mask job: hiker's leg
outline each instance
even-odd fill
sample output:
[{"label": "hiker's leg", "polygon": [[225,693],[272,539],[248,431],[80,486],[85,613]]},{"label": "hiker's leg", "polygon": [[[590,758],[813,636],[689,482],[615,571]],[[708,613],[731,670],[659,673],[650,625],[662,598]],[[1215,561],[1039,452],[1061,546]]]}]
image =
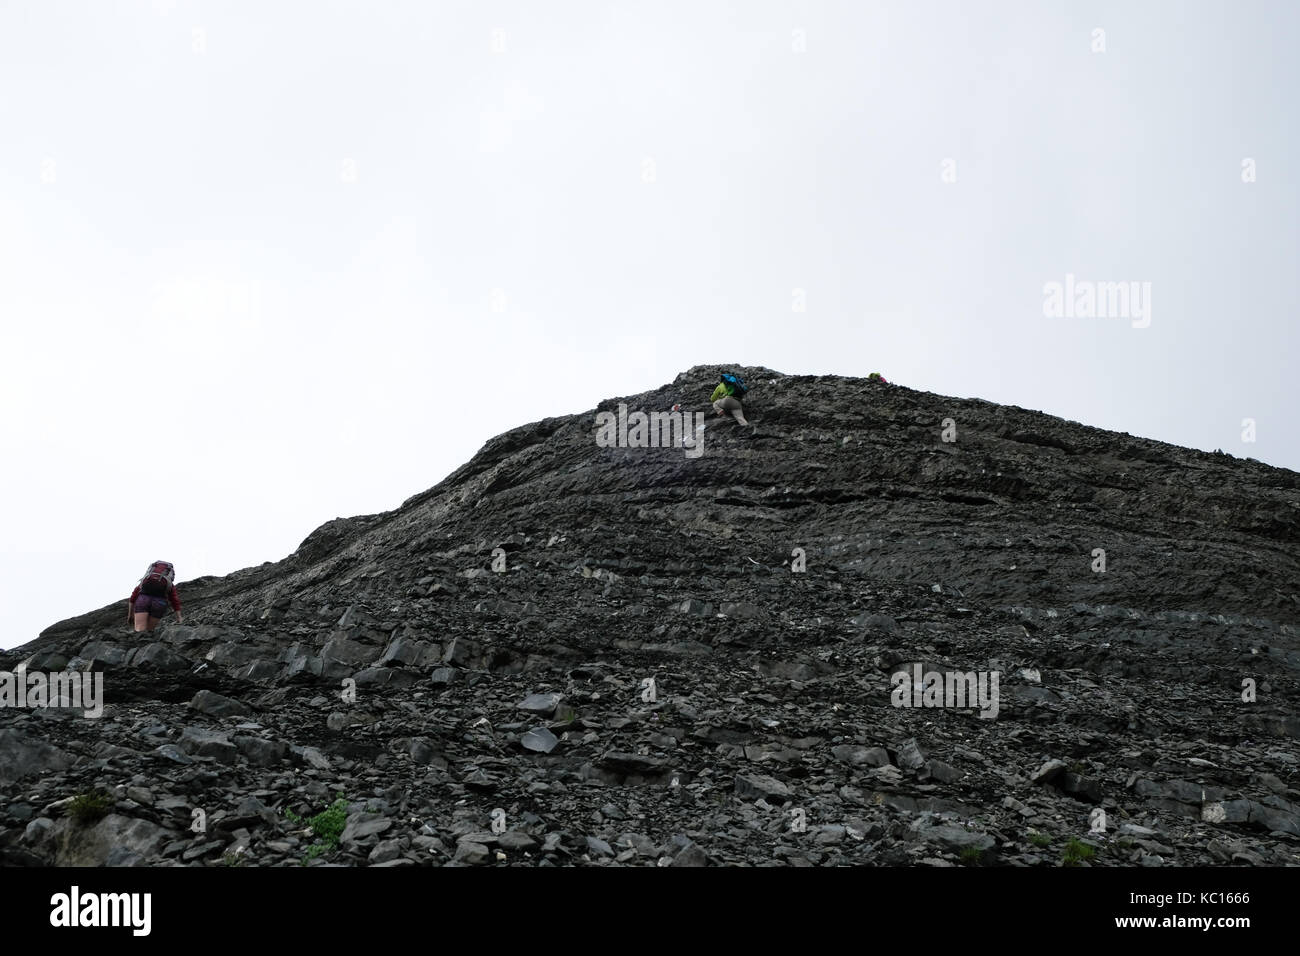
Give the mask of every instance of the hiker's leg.
[{"label": "hiker's leg", "polygon": [[133,609],[134,630],[138,632],[145,631],[152,611],[152,600],[148,595],[141,594],[137,596]]},{"label": "hiker's leg", "polygon": [[727,396],[712,403],[712,405],[717,415],[721,416],[725,414],[723,406],[723,402],[727,400]]},{"label": "hiker's leg", "polygon": [[725,396],[716,403],[720,411],[728,411],[732,416],[740,425],[745,426],[748,424],[743,414],[743,407],[740,401],[731,396]]},{"label": "hiker's leg", "polygon": [[137,632],[154,630],[160,622],[162,616],[167,612],[168,606],[166,600],[141,594],[137,599],[134,609],[134,628]]},{"label": "hiker's leg", "polygon": [[150,632],[155,629],[169,610],[169,606],[166,600],[154,597],[150,599],[149,616],[147,628]]}]

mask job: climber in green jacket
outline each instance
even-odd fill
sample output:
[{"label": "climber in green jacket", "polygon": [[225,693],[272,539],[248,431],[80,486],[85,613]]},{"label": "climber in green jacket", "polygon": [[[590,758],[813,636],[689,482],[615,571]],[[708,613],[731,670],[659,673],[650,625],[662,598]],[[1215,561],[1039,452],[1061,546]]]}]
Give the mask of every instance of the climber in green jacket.
[{"label": "climber in green jacket", "polygon": [[741,426],[749,426],[744,416],[741,399],[747,392],[747,387],[744,382],[739,376],[723,373],[717,386],[710,397],[713,407],[719,416],[729,412]]}]

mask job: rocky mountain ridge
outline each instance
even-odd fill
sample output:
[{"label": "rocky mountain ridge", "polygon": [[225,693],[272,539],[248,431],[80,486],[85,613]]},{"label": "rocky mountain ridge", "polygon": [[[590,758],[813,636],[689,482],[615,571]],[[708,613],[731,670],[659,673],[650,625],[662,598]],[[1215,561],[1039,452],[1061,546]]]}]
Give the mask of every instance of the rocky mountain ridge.
[{"label": "rocky mountain ridge", "polygon": [[[0,670],[103,675],[106,705],[96,720],[67,707],[0,708],[0,859],[9,864],[749,865],[1077,865],[1296,864],[1300,845],[1295,706],[1300,650],[1300,476],[1280,468],[1095,429],[1031,411],[853,379],[746,368],[748,429],[707,409],[716,367],[695,367],[654,392],[607,400],[591,412],[530,423],[492,439],[462,468],[390,513],[328,521],[282,561],[180,584],[187,620],[141,636],[121,626],[121,603],[54,625],[28,646],[0,655]],[[681,447],[601,447],[596,418],[623,405],[629,410],[705,412],[702,454]],[[897,673],[998,675],[997,716],[916,690],[899,706]]]}]

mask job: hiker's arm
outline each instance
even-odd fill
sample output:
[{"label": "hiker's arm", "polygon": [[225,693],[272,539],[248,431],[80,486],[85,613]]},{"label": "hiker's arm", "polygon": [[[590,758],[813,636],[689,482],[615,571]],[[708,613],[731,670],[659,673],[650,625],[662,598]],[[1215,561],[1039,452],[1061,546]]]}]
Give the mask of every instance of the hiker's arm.
[{"label": "hiker's arm", "polygon": [[181,623],[183,619],[181,611],[181,604],[178,591],[173,585],[169,594],[169,600],[176,614],[177,623]]}]

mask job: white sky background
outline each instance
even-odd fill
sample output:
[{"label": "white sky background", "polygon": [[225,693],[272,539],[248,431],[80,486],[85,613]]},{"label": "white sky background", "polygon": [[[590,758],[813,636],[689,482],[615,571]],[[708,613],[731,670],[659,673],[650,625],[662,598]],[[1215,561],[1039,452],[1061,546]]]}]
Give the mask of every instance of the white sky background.
[{"label": "white sky background", "polygon": [[[1300,430],[1295,413],[1299,231],[1295,42],[1300,4],[1252,2],[677,2],[248,2],[0,0],[0,591],[6,611],[0,646],[21,644],[55,621],[125,597],[150,559],[172,559],[182,580],[280,559],[326,519],[387,510],[445,477],[492,436],[520,424],[658,386],[696,363],[764,364],[787,373],[883,374],[911,387],[1035,408],[1097,426],[1300,469]],[[1045,318],[1043,285],[1078,280],[1152,282],[1150,327],[1122,318]],[[1256,160],[1257,182],[1242,183],[1244,158]],[[1257,441],[1242,441],[1242,419],[1256,420]],[[1105,29],[1105,53],[1092,52],[1094,27]],[[940,178],[950,157],[958,180]]]}]

